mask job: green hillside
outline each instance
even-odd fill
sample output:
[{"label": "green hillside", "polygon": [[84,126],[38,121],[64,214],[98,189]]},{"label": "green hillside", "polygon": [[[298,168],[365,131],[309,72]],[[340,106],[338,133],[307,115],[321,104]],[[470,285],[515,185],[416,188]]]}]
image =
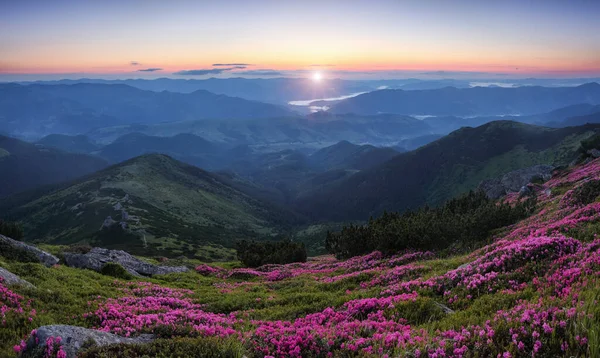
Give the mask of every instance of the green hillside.
[{"label": "green hillside", "polygon": [[[0,208],[0,215],[24,222],[25,240],[56,244],[90,243],[97,246],[126,249],[134,253],[157,254],[168,256],[200,252],[203,245],[215,244],[229,246],[236,240],[243,238],[260,239],[273,237],[281,233],[286,225],[283,213],[233,187],[223,178],[163,155],[145,155],[108,168],[56,189],[47,189],[45,194],[39,191],[8,200]],[[108,221],[106,227],[101,229],[109,215],[114,222]]]},{"label": "green hillside", "polygon": [[326,187],[300,199],[298,204],[301,211],[315,218],[333,220],[368,219],[370,215],[379,214],[385,210],[400,211],[418,207],[424,204],[435,205],[475,187],[484,179],[494,178],[513,170],[540,164],[563,165],[572,160],[582,140],[587,138],[600,129],[600,125],[590,125],[557,129],[542,127],[507,121],[495,121],[476,128],[465,127],[412,152],[400,154],[383,164],[356,174],[348,178],[334,187]]}]

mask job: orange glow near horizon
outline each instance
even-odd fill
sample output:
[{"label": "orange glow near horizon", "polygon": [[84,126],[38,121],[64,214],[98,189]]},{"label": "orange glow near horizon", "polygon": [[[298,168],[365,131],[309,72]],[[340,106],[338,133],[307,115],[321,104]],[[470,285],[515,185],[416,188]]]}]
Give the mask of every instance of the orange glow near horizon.
[{"label": "orange glow near horizon", "polygon": [[10,36],[0,36],[0,74],[87,74],[148,75],[138,70],[151,68],[163,70],[150,72],[169,77],[179,71],[196,70],[207,75],[194,77],[219,76],[218,71],[209,71],[214,63],[248,63],[247,69],[229,69],[222,74],[229,76],[249,70],[287,71],[292,76],[309,76],[316,69],[315,64],[329,64],[322,70],[324,78],[339,77],[342,71],[380,73],[392,71],[454,71],[517,75],[550,74],[600,76],[600,25],[596,16],[600,11],[600,2],[575,3],[534,0],[530,2],[457,0],[406,1],[376,0],[351,2],[307,0],[300,2],[266,0],[255,2],[236,0],[206,2],[183,0],[175,2],[149,1],[142,5],[132,1],[121,2],[57,0],[52,2],[40,1],[7,2],[0,4],[0,32]]}]

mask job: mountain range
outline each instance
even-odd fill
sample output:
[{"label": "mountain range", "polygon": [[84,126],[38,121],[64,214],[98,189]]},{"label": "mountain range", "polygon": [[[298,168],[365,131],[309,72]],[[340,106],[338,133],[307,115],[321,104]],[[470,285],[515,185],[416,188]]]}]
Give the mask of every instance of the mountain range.
[{"label": "mountain range", "polygon": [[360,115],[370,115],[382,113],[389,113],[409,115],[464,116],[515,115],[529,115],[548,112],[559,108],[577,104],[586,103],[596,105],[600,104],[600,84],[593,82],[575,87],[550,87],[528,86],[512,88],[490,87],[457,88],[449,87],[438,89],[407,91],[399,89],[388,89],[371,92],[347,99],[336,104],[329,110],[334,113],[341,114],[352,113]]},{"label": "mountain range", "polygon": [[[108,247],[127,247],[135,252],[173,254],[185,251],[186,245],[231,245],[239,238],[271,238],[292,234],[311,223],[359,221],[387,210],[402,211],[426,204],[435,205],[475,187],[484,179],[499,177],[509,171],[538,164],[564,165],[575,157],[581,142],[600,131],[600,124],[561,128],[549,128],[509,121],[496,121],[474,128],[462,128],[413,151],[400,153],[392,149],[354,144],[344,141],[309,154],[289,149],[277,152],[259,152],[246,147],[222,148],[190,134],[167,138],[132,135],[121,148],[110,145],[95,152],[104,155],[129,149],[141,155],[72,181],[43,187],[44,181],[30,186],[39,188],[9,197],[0,205],[0,216],[25,221],[26,237],[55,244],[87,242]],[[194,159],[192,148],[211,153],[221,160],[226,169],[211,173],[162,154],[145,154],[148,144],[156,151],[168,149],[172,155]],[[105,165],[102,159],[89,155],[73,154],[9,139],[3,140],[35,150],[24,164],[46,159],[46,152],[59,154],[64,167],[82,158]],[[6,152],[15,151],[14,144],[2,146]],[[120,229],[124,232],[107,232],[101,227]]]},{"label": "mountain range", "polygon": [[414,151],[400,154],[381,164],[355,174],[329,187],[317,190],[298,200],[298,210],[315,219],[335,221],[346,220],[366,220],[369,216],[380,214],[384,211],[402,211],[427,204],[435,206],[459,194],[475,188],[485,179],[498,177],[512,170],[540,164],[564,165],[572,160],[579,149],[581,141],[597,133],[600,129],[600,124],[594,124],[556,129],[508,121],[496,121],[474,128],[463,128]]},{"label": "mountain range", "polygon": [[146,91],[120,84],[97,84],[81,83],[70,85],[22,85],[11,83],[0,85],[0,131],[24,137],[38,138],[50,134],[83,134],[94,129],[116,125],[147,124],[211,118],[216,119],[232,119],[265,118],[294,115],[291,111],[279,106],[222,95],[218,95],[207,91],[201,90],[185,94],[179,93]]}]

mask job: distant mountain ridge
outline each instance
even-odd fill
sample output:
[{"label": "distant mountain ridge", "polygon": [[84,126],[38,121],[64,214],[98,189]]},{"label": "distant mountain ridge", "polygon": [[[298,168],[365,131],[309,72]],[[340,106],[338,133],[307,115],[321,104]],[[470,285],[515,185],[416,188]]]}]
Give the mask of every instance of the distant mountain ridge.
[{"label": "distant mountain ridge", "polygon": [[0,129],[13,135],[28,137],[40,137],[50,134],[82,134],[94,129],[116,125],[145,124],[201,119],[232,119],[268,118],[282,116],[294,116],[293,112],[279,106],[216,94],[203,90],[199,90],[187,94],[179,93],[146,91],[122,84],[106,84],[78,83],[71,85],[34,85],[0,84]]},{"label": "distant mountain ridge", "polygon": [[587,103],[594,105],[600,104],[600,84],[593,82],[575,87],[520,87],[512,88],[488,87],[458,88],[450,87],[438,89],[412,91],[396,90],[384,90],[374,91],[344,100],[333,106],[329,111],[339,114],[353,113],[360,115],[387,113],[410,115],[476,116],[516,114],[525,115],[548,112],[563,107],[576,104]]},{"label": "distant mountain ridge", "polygon": [[312,154],[309,158],[312,165],[318,168],[331,170],[334,169],[350,169],[363,170],[380,164],[390,159],[400,153],[392,148],[381,148],[370,145],[359,145],[353,144],[347,141],[341,141],[336,144],[322,149]]},{"label": "distant mountain ridge", "polygon": [[0,199],[10,195],[42,186],[67,181],[91,173],[106,167],[108,163],[101,158],[83,154],[68,153],[55,149],[29,143],[12,138],[0,135]]}]

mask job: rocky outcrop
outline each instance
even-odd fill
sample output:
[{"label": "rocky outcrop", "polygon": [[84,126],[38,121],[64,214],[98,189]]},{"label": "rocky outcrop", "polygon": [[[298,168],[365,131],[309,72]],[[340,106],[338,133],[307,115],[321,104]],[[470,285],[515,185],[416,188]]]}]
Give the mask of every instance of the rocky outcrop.
[{"label": "rocky outcrop", "polygon": [[112,262],[120,265],[131,274],[138,277],[165,274],[176,272],[186,272],[189,268],[182,266],[175,267],[167,266],[158,266],[143,261],[122,250],[112,250],[100,248],[94,248],[85,254],[71,253],[65,253],[64,256],[66,264],[71,267],[80,268],[91,269],[99,272],[106,263]]},{"label": "rocky outcrop", "polygon": [[453,314],[456,312],[447,306],[436,301],[434,301],[434,304],[438,307],[446,314]]},{"label": "rocky outcrop", "polygon": [[49,267],[54,265],[58,263],[59,259],[53,255],[49,253],[35,247],[13,239],[0,235],[0,245],[5,245],[9,246],[14,249],[27,251],[32,253],[38,258],[39,262]]},{"label": "rocky outcrop", "polygon": [[600,150],[594,148],[587,151],[587,154],[592,157],[595,158],[599,158],[600,156]]},{"label": "rocky outcrop", "polygon": [[531,167],[517,170],[507,173],[499,179],[491,179],[483,181],[479,186],[480,189],[484,191],[489,198],[496,199],[501,197],[510,192],[519,192],[530,183],[535,180],[540,179],[546,181],[552,177],[552,173],[555,167],[548,165],[538,165]]},{"label": "rocky outcrop", "polygon": [[68,358],[72,358],[76,357],[77,353],[82,347],[86,347],[90,345],[103,346],[113,344],[132,344],[149,343],[154,339],[154,335],[145,334],[132,338],[123,337],[106,332],[74,326],[64,325],[50,325],[41,327],[36,330],[35,334],[30,337],[27,342],[27,351],[32,350],[39,346],[44,347],[48,338],[52,337],[56,338],[61,337],[61,345]]},{"label": "rocky outcrop", "polygon": [[500,179],[489,179],[481,182],[479,186],[479,189],[484,191],[488,198],[496,199],[501,197],[506,194],[506,188],[502,184]]},{"label": "rocky outcrop", "polygon": [[29,282],[25,280],[5,269],[1,267],[0,268],[0,282],[1,282],[5,285],[19,285],[30,288],[34,288],[35,286]]}]

